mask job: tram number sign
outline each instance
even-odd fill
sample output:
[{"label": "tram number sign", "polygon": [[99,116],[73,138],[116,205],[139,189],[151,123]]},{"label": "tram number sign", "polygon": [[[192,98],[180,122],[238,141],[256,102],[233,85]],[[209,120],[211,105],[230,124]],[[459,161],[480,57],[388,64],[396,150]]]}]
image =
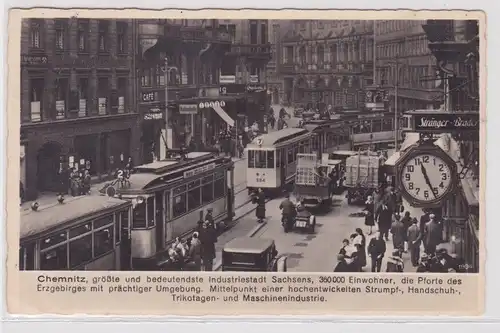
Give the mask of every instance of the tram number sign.
[{"label": "tram number sign", "polygon": [[266,181],[265,177],[257,177],[256,180],[257,183],[265,183]]},{"label": "tram number sign", "polygon": [[216,167],[215,163],[211,163],[206,165],[184,172],[184,178],[188,178],[193,177],[197,175],[213,169]]},{"label": "tram number sign", "polygon": [[206,108],[223,107],[226,105],[225,101],[211,101],[209,102],[200,102],[198,106],[199,106],[200,109]]}]

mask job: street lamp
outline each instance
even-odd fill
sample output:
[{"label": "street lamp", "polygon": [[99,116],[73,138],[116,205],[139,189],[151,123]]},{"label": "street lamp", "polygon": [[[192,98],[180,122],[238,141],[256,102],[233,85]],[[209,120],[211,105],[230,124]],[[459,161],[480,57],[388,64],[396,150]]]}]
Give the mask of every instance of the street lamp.
[{"label": "street lamp", "polygon": [[163,150],[160,145],[160,156],[163,156],[163,158],[166,158],[166,154],[168,149],[172,148],[173,144],[172,134],[172,130],[169,119],[168,104],[168,77],[171,70],[178,72],[178,68],[174,66],[168,66],[168,58],[165,58],[164,67],[161,68],[164,74],[165,98],[165,129],[162,129],[162,136],[165,146]]}]

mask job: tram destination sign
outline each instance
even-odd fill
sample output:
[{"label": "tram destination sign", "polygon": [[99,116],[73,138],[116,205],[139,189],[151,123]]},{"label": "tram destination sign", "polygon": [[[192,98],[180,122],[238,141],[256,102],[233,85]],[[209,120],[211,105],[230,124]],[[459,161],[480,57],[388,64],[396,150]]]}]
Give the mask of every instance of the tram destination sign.
[{"label": "tram destination sign", "polygon": [[215,163],[211,163],[194,169],[189,170],[184,172],[183,176],[184,178],[188,178],[193,177],[197,175],[205,172],[214,169],[216,165]]},{"label": "tram destination sign", "polygon": [[480,122],[479,117],[479,113],[467,113],[459,112],[455,113],[451,112],[429,112],[420,114],[413,113],[403,115],[403,130],[417,132],[464,132],[479,131]]}]

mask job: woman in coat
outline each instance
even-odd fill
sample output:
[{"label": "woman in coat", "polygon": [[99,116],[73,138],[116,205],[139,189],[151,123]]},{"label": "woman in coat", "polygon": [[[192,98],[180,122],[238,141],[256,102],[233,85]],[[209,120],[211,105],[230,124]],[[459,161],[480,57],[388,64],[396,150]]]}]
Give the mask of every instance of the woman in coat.
[{"label": "woman in coat", "polygon": [[363,267],[367,265],[366,245],[366,238],[361,228],[356,228],[357,237],[354,239],[354,243],[360,245],[360,247],[358,250],[358,255],[360,263],[360,266]]},{"label": "woman in coat", "polygon": [[258,223],[262,223],[266,217],[265,197],[265,195],[262,189],[260,188],[257,195],[256,201],[257,204],[256,215],[258,222]]},{"label": "woman in coat", "polygon": [[368,235],[372,235],[372,229],[375,224],[374,213],[374,203],[373,198],[372,196],[368,196],[367,200],[365,203],[365,225],[369,228]]}]

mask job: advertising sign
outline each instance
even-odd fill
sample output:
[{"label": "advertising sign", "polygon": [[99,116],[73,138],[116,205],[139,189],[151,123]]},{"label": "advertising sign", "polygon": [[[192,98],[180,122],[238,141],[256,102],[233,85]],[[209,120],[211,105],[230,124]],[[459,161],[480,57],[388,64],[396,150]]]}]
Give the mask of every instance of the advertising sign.
[{"label": "advertising sign", "polygon": [[432,111],[428,112],[404,114],[405,122],[404,130],[408,130],[416,132],[450,132],[479,131],[480,120],[479,119],[479,113],[451,112],[446,112]]},{"label": "advertising sign", "polygon": [[206,108],[223,107],[227,104],[223,101],[212,101],[208,102],[208,101],[206,102],[200,102],[198,105],[199,108],[201,109]]},{"label": "advertising sign", "polygon": [[197,114],[198,110],[198,108],[196,104],[180,104],[179,107],[179,113],[182,114]]},{"label": "advertising sign", "polygon": [[219,79],[219,83],[222,84],[228,84],[235,83],[236,81],[236,76],[234,75],[220,75]]},{"label": "advertising sign", "polygon": [[260,85],[248,85],[247,88],[247,92],[261,92],[266,91],[265,87]]}]

